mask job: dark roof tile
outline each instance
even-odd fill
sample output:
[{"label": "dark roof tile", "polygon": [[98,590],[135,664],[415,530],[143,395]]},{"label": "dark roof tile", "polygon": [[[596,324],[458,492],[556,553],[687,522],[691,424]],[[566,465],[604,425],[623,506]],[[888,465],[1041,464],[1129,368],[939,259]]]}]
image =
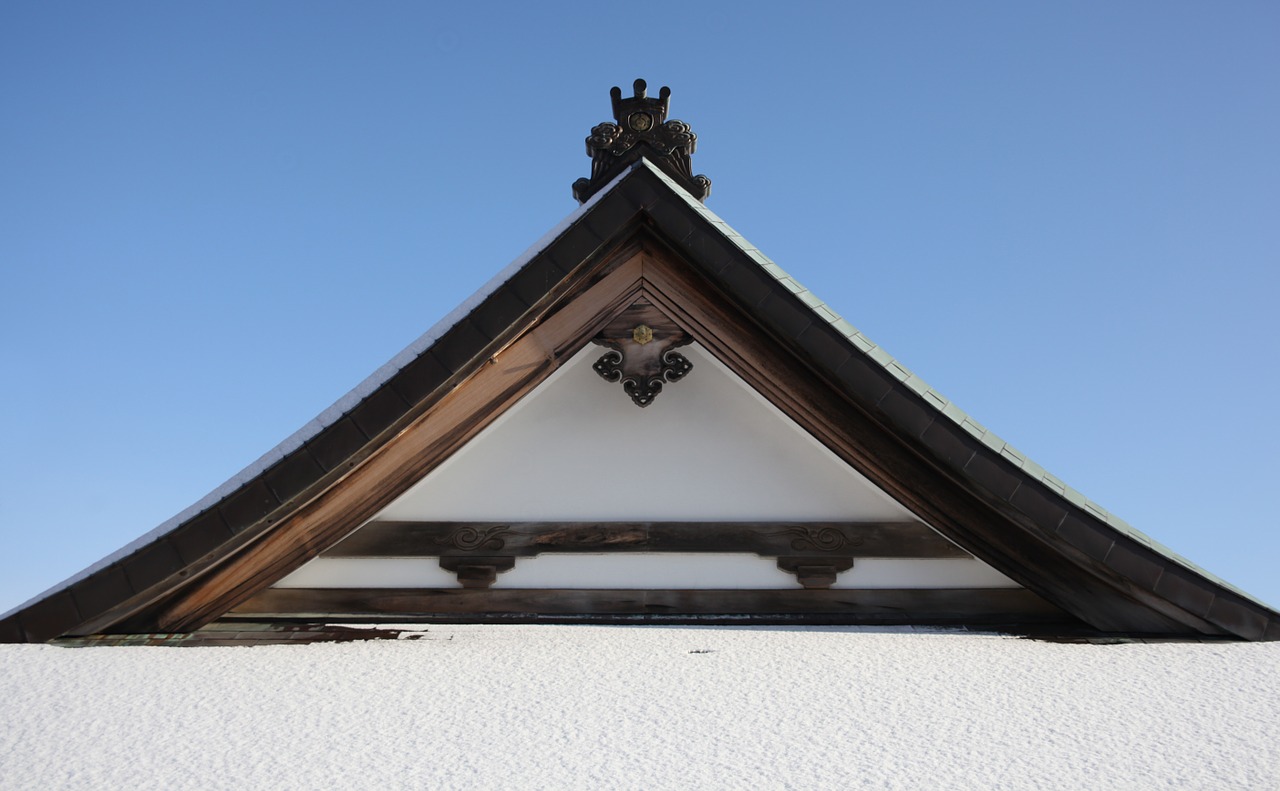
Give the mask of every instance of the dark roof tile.
[{"label": "dark roof tile", "polygon": [[1220,594],[1215,599],[1209,610],[1209,620],[1235,634],[1250,640],[1261,640],[1268,629],[1268,617],[1227,594]]},{"label": "dark roof tile", "polygon": [[940,459],[952,466],[962,469],[967,465],[977,451],[981,444],[978,440],[950,420],[935,420],[921,435],[922,442]]},{"label": "dark roof tile", "polygon": [[879,403],[892,387],[894,380],[878,365],[860,353],[851,355],[835,372],[836,379],[845,386],[849,392],[869,407]]},{"label": "dark roof tile", "polygon": [[18,613],[14,613],[8,617],[0,620],[0,644],[5,644],[22,643],[27,642],[27,637],[23,630]]},{"label": "dark roof tile", "polygon": [[452,373],[428,350],[406,365],[391,378],[388,383],[407,403],[416,404],[436,390]]},{"label": "dark roof tile", "polygon": [[1021,484],[1023,476],[1011,465],[993,454],[983,453],[975,453],[963,469],[970,478],[1000,500],[1008,500]]},{"label": "dark roof tile", "polygon": [[760,319],[782,337],[789,340],[797,339],[815,320],[813,311],[789,294],[781,294],[776,292],[767,296],[759,305],[761,313]]},{"label": "dark roof tile", "polygon": [[[331,471],[339,467],[366,443],[367,439],[351,419],[345,417],[326,428],[316,437],[307,443],[307,447],[314,458],[326,471]],[[228,523],[235,527],[234,523]]]},{"label": "dark roof tile", "polygon": [[133,589],[138,592],[142,592],[181,570],[185,565],[178,553],[166,538],[160,538],[124,559],[122,563]]},{"label": "dark roof tile", "polygon": [[249,482],[239,490],[219,504],[219,511],[228,526],[237,533],[253,524],[265,516],[278,506],[280,502],[263,479],[259,477]]},{"label": "dark roof tile", "polygon": [[478,329],[470,319],[463,319],[447,331],[433,346],[432,350],[438,360],[453,373],[461,372],[487,344],[491,339]]},{"label": "dark roof tile", "polygon": [[1105,559],[1106,565],[1143,588],[1149,590],[1153,589],[1163,570],[1164,564],[1155,561],[1149,553],[1125,542],[1117,541]]},{"label": "dark roof tile", "polygon": [[314,483],[325,473],[305,445],[291,453],[264,473],[264,480],[281,503],[288,501]]},{"label": "dark roof tile", "polygon": [[1183,569],[1169,564],[1160,577],[1154,589],[1157,594],[1199,617],[1206,617],[1215,595],[1206,585],[1204,580]]},{"label": "dark roof tile", "polygon": [[820,323],[812,323],[797,337],[797,342],[815,361],[819,361],[831,370],[837,370],[855,353],[847,341],[828,325]]},{"label": "dark roof tile", "polygon": [[218,508],[210,508],[182,525],[167,536],[185,563],[193,563],[201,559],[227,541],[233,534],[226,524]]},{"label": "dark roof tile", "polygon": [[409,407],[408,403],[395,392],[392,387],[383,386],[374,391],[350,412],[350,417],[363,434],[371,438],[376,436],[405,414]]},{"label": "dark roof tile", "polygon": [[511,328],[530,307],[511,289],[500,289],[487,299],[471,317],[480,331],[492,339],[496,339]]},{"label": "dark roof tile", "polygon": [[44,642],[54,638],[78,625],[82,620],[69,590],[61,590],[30,605],[20,613],[21,626],[29,642]]},{"label": "dark roof tile", "polygon": [[1011,504],[1034,521],[1041,529],[1052,532],[1056,530],[1067,514],[1067,510],[1063,505],[1060,497],[1053,495],[1040,484],[1026,483],[1018,488],[1010,499]]},{"label": "dark roof tile", "polygon": [[1107,556],[1115,542],[1115,533],[1093,520],[1070,512],[1058,526],[1057,533],[1071,545],[1090,558],[1101,561]]},{"label": "dark roof tile", "polygon": [[121,565],[117,563],[101,569],[76,583],[70,589],[82,619],[91,619],[101,614],[114,605],[127,599],[135,593],[129,579]]},{"label": "dark roof tile", "polygon": [[938,417],[936,412],[925,405],[919,397],[902,388],[895,388],[885,395],[876,406],[903,434],[914,439],[919,438],[924,432]]}]

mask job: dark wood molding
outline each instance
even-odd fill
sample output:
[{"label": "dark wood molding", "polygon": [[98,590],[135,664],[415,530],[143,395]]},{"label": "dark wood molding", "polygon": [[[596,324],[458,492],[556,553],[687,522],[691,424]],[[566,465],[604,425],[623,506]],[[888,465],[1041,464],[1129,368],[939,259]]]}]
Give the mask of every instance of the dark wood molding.
[{"label": "dark wood molding", "polygon": [[509,614],[550,615],[590,615],[663,614],[670,616],[781,614],[817,617],[835,623],[954,624],[1068,622],[1075,619],[1026,589],[695,590],[579,589],[267,589],[237,606],[230,614],[235,617],[304,617],[421,616],[442,615],[481,619],[486,615]]},{"label": "dark wood molding", "polygon": [[727,553],[752,553],[767,557],[843,556],[901,558],[967,558],[972,556],[920,522],[432,522],[374,521],[359,529],[320,555],[329,558],[495,555],[528,557],[544,553],[654,552]]},{"label": "dark wood molding", "polygon": [[639,292],[643,253],[630,241],[617,245],[616,253],[575,276],[579,291],[560,294],[561,301],[472,372],[471,376],[437,401],[400,432],[352,467],[341,479],[172,600],[163,602],[152,618],[159,630],[178,631],[197,629],[294,570],[369,519],[554,372],[561,363],[584,346],[615,314],[634,302]]}]

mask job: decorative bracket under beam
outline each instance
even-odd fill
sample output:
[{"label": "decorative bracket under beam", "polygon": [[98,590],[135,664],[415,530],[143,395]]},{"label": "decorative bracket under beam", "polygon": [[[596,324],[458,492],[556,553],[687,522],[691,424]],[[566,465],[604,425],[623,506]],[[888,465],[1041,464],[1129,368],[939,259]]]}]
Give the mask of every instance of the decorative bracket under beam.
[{"label": "decorative bracket under beam", "polygon": [[516,559],[511,556],[441,556],[439,560],[440,566],[447,571],[455,573],[462,587],[470,589],[481,589],[488,588],[495,582],[497,574],[507,571],[514,567]]},{"label": "decorative bracket under beam", "polygon": [[820,557],[781,557],[777,559],[777,566],[782,570],[795,575],[799,583],[806,589],[828,589],[833,585],[839,573],[851,569],[855,560],[851,557],[818,556]]}]

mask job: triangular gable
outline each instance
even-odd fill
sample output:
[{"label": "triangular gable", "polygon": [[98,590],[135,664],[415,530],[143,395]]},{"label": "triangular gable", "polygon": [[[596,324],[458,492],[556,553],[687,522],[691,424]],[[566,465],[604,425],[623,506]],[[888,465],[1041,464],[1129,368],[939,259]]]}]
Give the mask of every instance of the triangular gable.
[{"label": "triangular gable", "polygon": [[640,280],[651,285],[654,299],[722,362],[829,449],[948,538],[1097,631],[1280,640],[1280,614],[1194,568],[1112,517],[1097,512],[1074,492],[1045,483],[1043,474],[909,375],[643,158],[593,197],[548,244],[533,252],[434,340],[357,400],[340,416],[205,509],[92,573],[52,592],[0,620],[0,640],[41,641],[63,635],[195,628],[270,585],[348,533],[458,448],[584,345],[608,317],[634,300]]},{"label": "triangular gable", "polygon": [[[849,547],[860,559],[834,582],[832,588],[1006,588],[1017,584],[933,534],[910,512],[830,452],[697,344],[682,348],[696,372],[666,390],[650,409],[638,410],[592,369],[602,350],[593,345],[582,350],[479,435],[381,511],[369,523],[272,587],[305,588],[370,588],[455,587],[457,582],[432,562],[442,551],[428,540],[414,546],[402,530],[392,558],[373,533],[396,535],[387,523],[492,524],[493,541],[476,532],[474,556],[501,554],[513,529],[528,533],[530,523],[587,525],[596,533],[614,524],[701,522],[699,528],[788,523],[779,533],[786,542],[820,525],[875,525],[893,540],[895,524],[926,541],[933,555],[922,557],[883,557],[889,545]],[[629,553],[604,556],[605,540],[574,547],[578,553],[591,552],[581,564],[565,561],[574,555],[536,553],[540,569],[561,568],[564,574],[541,573],[524,559],[497,577],[494,587],[583,588],[738,588],[794,587],[796,581],[763,556],[740,554],[737,558],[659,552],[661,547],[635,543],[640,530],[631,526]],[[723,561],[718,568],[742,571],[737,575],[706,568],[711,560]],[[719,544],[719,554],[732,553],[732,541]]]}]

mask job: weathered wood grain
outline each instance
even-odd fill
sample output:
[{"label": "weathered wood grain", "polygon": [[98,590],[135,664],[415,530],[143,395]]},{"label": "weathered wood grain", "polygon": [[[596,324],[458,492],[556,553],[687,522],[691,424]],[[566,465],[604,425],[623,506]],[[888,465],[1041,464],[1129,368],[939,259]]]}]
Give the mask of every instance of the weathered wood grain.
[{"label": "weathered wood grain", "polygon": [[453,556],[496,554],[525,557],[546,553],[657,552],[721,553],[726,552],[751,553],[771,557],[832,553],[842,556],[903,558],[960,558],[972,556],[920,522],[437,522],[373,521],[321,554],[324,558]]}]

